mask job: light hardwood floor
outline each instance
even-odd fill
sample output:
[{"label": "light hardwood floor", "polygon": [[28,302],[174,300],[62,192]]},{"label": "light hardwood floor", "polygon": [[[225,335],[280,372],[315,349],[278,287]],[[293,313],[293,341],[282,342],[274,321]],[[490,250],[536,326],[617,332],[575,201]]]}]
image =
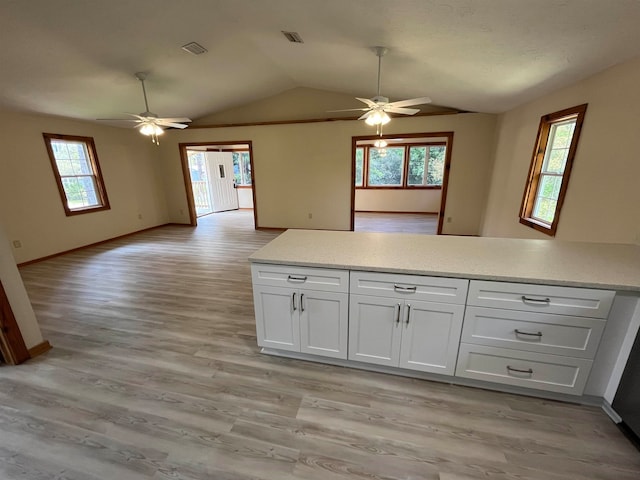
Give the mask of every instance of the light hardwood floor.
[{"label": "light hardwood floor", "polygon": [[203,217],[196,229],[174,226],[164,227],[25,267],[20,269],[44,332],[55,348],[20,367],[0,367],[0,479],[239,480],[255,479],[468,480],[472,479],[517,480],[640,479],[640,455],[600,409],[261,355],[256,344],[248,255],[278,234],[253,231],[250,211]]},{"label": "light hardwood floor", "polygon": [[355,212],[354,230],[365,232],[382,232],[401,233],[430,234],[435,235],[437,232],[438,218],[438,214],[385,213],[361,212]]}]

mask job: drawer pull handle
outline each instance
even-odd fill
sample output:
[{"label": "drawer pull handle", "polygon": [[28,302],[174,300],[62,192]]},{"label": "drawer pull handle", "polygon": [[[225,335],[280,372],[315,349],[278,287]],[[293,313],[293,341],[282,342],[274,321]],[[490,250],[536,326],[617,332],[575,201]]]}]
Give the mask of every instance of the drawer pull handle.
[{"label": "drawer pull handle", "polygon": [[397,305],[396,319],[395,324],[396,322],[396,328],[399,324],[400,320],[400,315],[401,305],[399,302]]},{"label": "drawer pull handle", "polygon": [[525,335],[529,336],[542,337],[542,332],[533,333],[525,332],[515,329],[515,334],[518,335]]},{"label": "drawer pull handle", "polygon": [[527,374],[531,375],[533,374],[533,370],[530,368],[526,370],[514,368],[508,365],[507,365],[506,369],[507,367],[508,372],[514,372]]},{"label": "drawer pull handle", "polygon": [[296,309],[295,297],[296,299],[296,294],[295,291],[292,295],[292,309],[294,312],[298,309]]},{"label": "drawer pull handle", "polygon": [[535,303],[550,304],[551,301],[550,298],[539,299],[537,298],[533,298],[522,295],[521,298],[524,303],[530,302]]},{"label": "drawer pull handle", "polygon": [[400,292],[406,292],[415,293],[417,289],[417,287],[415,286],[409,286],[407,287],[396,284],[394,284],[394,290]]},{"label": "drawer pull handle", "polygon": [[298,282],[303,283],[307,280],[307,276],[298,276],[288,275],[288,280],[292,282]]}]

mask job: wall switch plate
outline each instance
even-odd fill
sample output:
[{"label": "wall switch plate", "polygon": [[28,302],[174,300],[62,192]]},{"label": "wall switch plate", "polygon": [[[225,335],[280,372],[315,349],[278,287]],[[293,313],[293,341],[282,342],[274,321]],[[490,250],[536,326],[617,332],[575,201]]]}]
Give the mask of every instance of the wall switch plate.
[{"label": "wall switch plate", "polygon": [[21,248],[22,246],[21,241],[17,240],[15,240],[11,243],[13,243],[14,248]]}]

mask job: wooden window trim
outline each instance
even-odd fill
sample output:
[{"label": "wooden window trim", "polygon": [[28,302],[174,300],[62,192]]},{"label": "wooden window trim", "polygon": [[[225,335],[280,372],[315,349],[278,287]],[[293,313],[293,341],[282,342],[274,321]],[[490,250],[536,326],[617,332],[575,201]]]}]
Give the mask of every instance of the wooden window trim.
[{"label": "wooden window trim", "polygon": [[[93,137],[87,137],[57,134],[43,133],[45,144],[63,206],[66,216],[72,216],[99,211],[109,210],[110,206],[100,166]],[[89,158],[95,177],[97,193],[101,203],[100,205],[70,210],[67,198],[51,144],[51,140],[57,140],[81,142],[86,145]]]},{"label": "wooden window trim", "polygon": [[[583,104],[542,116],[540,122],[526,184],[520,209],[519,222],[524,225],[550,236],[555,236],[557,229],[562,207],[569,183],[570,175],[584,119],[588,104]],[[552,124],[558,123],[575,117],[576,123],[566,162],[553,220],[551,225],[531,217],[538,189],[541,171],[544,160]]]},{"label": "wooden window trim", "polygon": [[[415,147],[447,146],[446,142],[440,142],[412,143],[394,143],[386,146],[387,148],[400,147],[404,147],[403,167],[402,180],[402,185],[395,186],[391,185],[371,186],[368,181],[369,171],[369,152],[372,147],[371,145],[356,145],[356,148],[363,148],[363,184],[360,186],[355,186],[355,190],[441,190],[443,185],[408,185],[409,160],[409,148]],[[355,185],[355,171],[353,182]]]}]

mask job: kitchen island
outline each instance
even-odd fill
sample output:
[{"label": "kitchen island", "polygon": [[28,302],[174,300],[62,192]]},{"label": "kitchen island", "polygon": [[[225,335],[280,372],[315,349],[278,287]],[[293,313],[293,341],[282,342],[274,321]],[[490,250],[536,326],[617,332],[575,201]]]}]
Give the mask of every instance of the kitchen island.
[{"label": "kitchen island", "polygon": [[289,230],[251,256],[258,342],[267,353],[438,380],[592,403],[611,402],[640,320],[640,250],[639,246],[560,241],[325,231]]}]

